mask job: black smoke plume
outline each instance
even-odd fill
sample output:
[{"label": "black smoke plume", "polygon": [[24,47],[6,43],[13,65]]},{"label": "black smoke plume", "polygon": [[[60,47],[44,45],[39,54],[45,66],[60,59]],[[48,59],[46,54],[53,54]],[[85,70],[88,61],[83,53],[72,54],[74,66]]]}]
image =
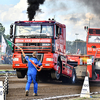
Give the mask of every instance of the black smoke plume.
[{"label": "black smoke plume", "polygon": [[37,10],[39,10],[39,5],[44,3],[45,0],[27,0],[29,6],[28,6],[27,10],[29,21],[32,21],[32,18],[33,20],[36,13]]},{"label": "black smoke plume", "polygon": [[79,2],[83,3],[85,7],[86,5],[87,7],[87,12],[89,10],[90,12],[90,10],[96,14],[96,15],[100,15],[100,0],[76,0]]}]

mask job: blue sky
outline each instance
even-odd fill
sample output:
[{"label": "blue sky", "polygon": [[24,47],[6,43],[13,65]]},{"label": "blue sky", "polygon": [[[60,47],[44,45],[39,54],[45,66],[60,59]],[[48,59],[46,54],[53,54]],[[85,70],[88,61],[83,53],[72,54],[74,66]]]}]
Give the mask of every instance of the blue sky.
[{"label": "blue sky", "polygon": [[0,3],[2,5],[15,5],[21,0],[2,0]]},{"label": "blue sky", "polygon": [[[40,5],[40,7],[39,8],[43,11],[41,12],[37,12],[35,16],[35,20],[48,20],[48,18],[53,18],[55,15],[55,20],[61,23],[66,25],[66,40],[74,41],[77,38],[85,41],[86,39],[86,31],[84,30],[84,26],[89,26],[89,21],[91,29],[93,27],[100,28],[100,9],[99,4],[100,6],[100,0],[45,0],[44,4]],[[0,3],[0,23],[2,23],[5,28],[6,29],[5,34],[9,34],[10,24],[14,23],[14,21],[21,20],[28,20],[27,13],[27,6],[28,8],[27,0],[2,0]],[[76,38],[76,33],[78,34]],[[90,22],[89,20],[90,18]]]}]

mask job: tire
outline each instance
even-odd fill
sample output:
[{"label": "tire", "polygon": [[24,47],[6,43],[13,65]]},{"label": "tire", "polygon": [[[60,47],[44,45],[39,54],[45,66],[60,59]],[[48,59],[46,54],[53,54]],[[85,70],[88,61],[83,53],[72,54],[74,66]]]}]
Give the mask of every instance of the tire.
[{"label": "tire", "polygon": [[72,84],[75,84],[76,82],[76,72],[74,68],[73,68],[72,72],[72,76],[73,77],[69,78],[69,82]]},{"label": "tire", "polygon": [[51,73],[51,77],[52,79],[56,79],[59,80],[61,76],[62,70],[61,64],[58,60],[57,65],[57,71],[53,70]]},{"label": "tire", "polygon": [[50,74],[51,76],[51,71],[47,70],[49,71],[45,70],[41,70],[41,71],[37,73],[37,77],[38,81],[46,82],[51,78]]},{"label": "tire", "polygon": [[97,76],[96,72],[95,71],[95,66],[93,64],[92,69],[92,80],[96,80]]},{"label": "tire", "polygon": [[20,78],[24,78],[26,74],[26,71],[24,70],[16,70],[17,77]]},{"label": "tire", "polygon": [[57,80],[60,79],[62,71],[61,64],[58,60],[57,65],[57,69],[59,70],[55,71],[55,75]]},{"label": "tire", "polygon": [[97,79],[97,75],[95,71],[93,74],[92,72],[92,80],[96,80]]},{"label": "tire", "polygon": [[69,78],[64,76],[62,76],[62,83],[65,83],[63,84],[68,83],[69,83]]}]

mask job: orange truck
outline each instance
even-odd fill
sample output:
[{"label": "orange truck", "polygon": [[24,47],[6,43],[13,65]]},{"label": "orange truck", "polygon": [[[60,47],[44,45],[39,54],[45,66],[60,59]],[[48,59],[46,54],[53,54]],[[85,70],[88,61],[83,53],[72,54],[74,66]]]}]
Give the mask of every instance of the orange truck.
[{"label": "orange truck", "polygon": [[27,68],[28,70],[27,63],[20,50],[17,46],[21,47],[24,51],[27,56],[32,57],[33,50],[38,52],[37,57],[37,59],[41,61],[43,66],[43,68],[41,72],[38,72],[38,75],[39,79],[43,80],[44,79],[57,79],[57,80],[61,79],[63,82],[68,81],[75,83],[76,77],[76,73],[74,67],[68,64],[67,65],[66,47],[66,26],[53,20],[50,20],[46,21],[17,21],[13,24],[10,27],[10,35],[11,41],[15,44],[13,47],[13,63],[12,65],[14,70],[15,68],[17,75],[18,78],[24,78],[27,73]]},{"label": "orange truck", "polygon": [[89,78],[92,80],[95,80],[97,78],[96,75],[93,64],[93,56],[89,55],[74,54],[72,54],[74,55],[70,54],[72,55],[67,55],[68,57],[68,62],[67,63],[73,66],[74,66],[76,73],[77,79],[84,79],[84,78],[86,75],[90,77]]},{"label": "orange truck", "polygon": [[100,28],[89,28],[87,32],[87,37],[86,44],[87,50],[87,54],[90,55],[94,56],[94,57],[93,60],[94,58],[93,63],[93,70],[95,70],[95,71],[99,76],[100,74]]},{"label": "orange truck", "polygon": [[89,28],[89,30],[86,26],[85,29],[87,29],[87,34],[86,43],[86,47],[87,55],[81,55],[77,54],[73,55],[68,55],[68,64],[72,65],[72,67],[73,65],[76,71],[76,75],[78,79],[78,77],[80,78],[85,77],[83,76],[88,75],[90,79],[95,80],[97,79],[97,74],[100,74],[100,29],[94,28]]}]

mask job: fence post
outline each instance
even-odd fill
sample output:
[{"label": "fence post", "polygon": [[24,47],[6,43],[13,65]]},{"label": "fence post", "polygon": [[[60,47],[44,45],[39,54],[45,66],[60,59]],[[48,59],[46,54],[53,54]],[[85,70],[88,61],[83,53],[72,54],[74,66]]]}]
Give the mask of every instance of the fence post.
[{"label": "fence post", "polygon": [[0,100],[4,100],[4,96],[3,89],[3,81],[0,81]]},{"label": "fence post", "polygon": [[[8,71],[6,74],[5,80],[3,86],[3,91],[4,99],[2,100],[6,100],[6,94],[8,94],[8,89],[9,85],[8,87],[9,82],[8,77]],[[0,100],[1,100],[1,99],[0,98]]]}]

